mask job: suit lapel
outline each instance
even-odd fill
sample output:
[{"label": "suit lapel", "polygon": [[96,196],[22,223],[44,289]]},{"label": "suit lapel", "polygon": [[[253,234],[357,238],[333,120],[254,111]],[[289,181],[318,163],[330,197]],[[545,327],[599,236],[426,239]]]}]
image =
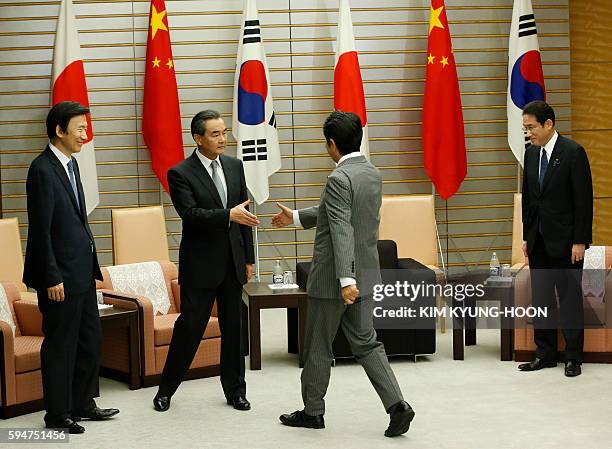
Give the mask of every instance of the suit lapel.
[{"label": "suit lapel", "polygon": [[227,202],[228,208],[230,203],[230,198],[234,198],[237,193],[232,182],[233,179],[235,179],[233,175],[233,170],[231,166],[232,165],[227,162],[227,158],[222,155],[219,158],[223,171],[226,183],[227,189]]},{"label": "suit lapel", "polygon": [[210,175],[196,154],[197,148],[193,153],[191,157],[189,158],[189,162],[197,178],[205,189],[208,190],[212,197],[220,208],[223,207],[220,196],[214,183]]},{"label": "suit lapel", "polygon": [[557,171],[557,166],[560,165],[554,161],[559,160],[562,154],[563,154],[562,137],[559,135],[556,142],[548,164],[544,179],[541,194],[545,191]]},{"label": "suit lapel", "polygon": [[54,169],[60,180],[67,192],[75,208],[79,213],[81,215],[79,207],[78,207],[75,195],[65,170],[61,163],[53,153],[49,147],[46,148],[47,156],[51,162],[54,166]]},{"label": "suit lapel", "polygon": [[539,182],[539,168],[540,164],[541,150],[534,147],[535,151],[531,152],[536,156],[530,159],[529,165],[526,165],[527,172],[525,176],[528,176],[529,182],[533,189],[537,198],[541,193]]},{"label": "suit lapel", "polygon": [[77,190],[79,197],[80,212],[80,216],[82,220],[85,225],[86,230],[92,242],[94,241],[92,233],[88,225],[87,217],[86,204],[84,195],[84,191],[81,180],[80,175],[80,171],[78,166],[78,162],[74,158],[75,174],[76,178]]}]

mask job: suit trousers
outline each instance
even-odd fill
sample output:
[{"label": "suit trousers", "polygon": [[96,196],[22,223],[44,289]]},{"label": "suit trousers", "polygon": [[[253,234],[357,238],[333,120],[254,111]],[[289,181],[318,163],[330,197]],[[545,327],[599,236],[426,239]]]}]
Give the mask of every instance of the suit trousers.
[{"label": "suit trousers", "polygon": [[86,293],[66,295],[64,301],[50,301],[45,289],[37,292],[39,308],[42,314],[42,325],[44,338],[41,349],[41,364],[44,404],[46,411],[44,419],[46,423],[53,423],[81,412],[87,412],[96,406],[93,398],[98,395],[98,381],[102,336],[94,282]]},{"label": "suit trousers", "polygon": [[372,314],[362,318],[361,310],[369,310],[361,305],[361,298],[352,305],[346,306],[341,299],[325,299],[308,297],[304,351],[304,367],[301,375],[302,395],[306,413],[310,415],[319,415],[325,413],[325,403],[324,399],[329,383],[333,359],[332,344],[338,329],[341,325],[356,361],[361,364],[380,398],[386,410],[396,403],[403,400],[400,388],[388,361],[383,344],[378,341],[372,323]]},{"label": "suit trousers", "polygon": [[245,371],[245,362],[241,347],[241,324],[242,286],[236,276],[231,256],[226,276],[218,287],[210,289],[198,288],[181,285],[180,293],[181,299],[181,313],[175,323],[167,359],[165,364],[159,389],[160,394],[171,396],[175,393],[188,370],[197,351],[210,317],[213,305],[216,299],[221,336],[220,375],[224,395],[229,399],[246,394]]},{"label": "suit trousers", "polygon": [[584,315],[582,285],[581,287],[583,262],[571,264],[571,254],[561,258],[553,258],[548,255],[542,235],[538,233],[533,249],[529,257],[533,303],[534,307],[546,307],[548,311],[548,318],[534,318],[534,339],[537,347],[536,356],[547,361],[557,361],[557,327],[561,328],[566,343],[565,354],[565,360],[573,360],[582,364],[583,357],[584,335]]}]

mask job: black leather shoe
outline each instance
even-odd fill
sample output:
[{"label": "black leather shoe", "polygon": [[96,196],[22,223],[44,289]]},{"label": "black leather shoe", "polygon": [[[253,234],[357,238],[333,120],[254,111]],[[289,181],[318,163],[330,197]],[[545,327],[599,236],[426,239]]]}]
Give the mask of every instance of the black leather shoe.
[{"label": "black leather shoe", "polygon": [[306,414],[304,410],[300,410],[294,412],[290,414],[284,414],[279,417],[281,423],[287,426],[308,428],[315,429],[321,429],[325,428],[325,424],[323,414],[314,416]]},{"label": "black leather shoe", "polygon": [[85,428],[80,425],[70,418],[65,418],[54,422],[46,423],[45,427],[51,429],[59,429],[57,430],[65,429],[71,434],[81,434],[85,432]]},{"label": "black leather shoe", "polygon": [[113,408],[102,409],[97,407],[87,412],[74,413],[72,418],[76,423],[82,419],[87,419],[95,421],[100,421],[108,419],[118,414],[120,410]]},{"label": "black leather shoe", "polygon": [[538,358],[536,357],[532,362],[521,364],[517,368],[521,371],[535,371],[540,370],[544,368],[550,368],[558,366],[556,362],[545,361],[544,359]]},{"label": "black leather shoe", "polygon": [[161,394],[158,392],[154,398],[153,400],[153,404],[156,411],[163,412],[167,411],[170,407],[170,396],[166,396]]},{"label": "black leather shoe", "polygon": [[387,437],[393,437],[401,435],[407,432],[413,419],[414,419],[415,413],[409,404],[405,401],[401,401],[389,408],[390,420],[389,425],[384,434]]},{"label": "black leather shoe", "polygon": [[565,362],[565,376],[568,377],[575,377],[581,375],[581,364],[577,362],[572,360],[569,360]]},{"label": "black leather shoe", "polygon": [[234,409],[242,411],[247,411],[251,409],[251,405],[249,401],[247,400],[245,396],[237,396],[232,399],[227,399],[227,403],[228,405],[232,405]]}]

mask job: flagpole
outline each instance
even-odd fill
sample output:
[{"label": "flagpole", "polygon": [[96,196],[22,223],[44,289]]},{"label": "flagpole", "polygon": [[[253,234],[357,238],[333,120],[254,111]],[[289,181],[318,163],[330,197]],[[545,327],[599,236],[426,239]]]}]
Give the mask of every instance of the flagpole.
[{"label": "flagpole", "polygon": [[517,161],[517,193],[521,193],[521,166],[520,162]]},{"label": "flagpole", "polygon": [[[257,282],[261,281],[260,280],[260,272],[259,249],[258,226],[254,226],[254,237],[255,243],[254,247],[255,255],[255,277]],[[257,216],[257,203],[253,200],[253,214]]]},{"label": "flagpole", "polygon": [[[436,236],[438,247],[438,251],[442,263],[442,267],[445,283],[447,282],[447,275],[445,262],[444,255],[442,251],[440,238],[438,228],[438,224],[435,215],[435,199],[436,193],[435,186],[432,182],[432,195],[434,199],[434,221],[436,232]],[[448,215],[447,215],[446,219],[447,223],[447,251],[448,249]],[[449,214],[447,209],[446,213]]]}]

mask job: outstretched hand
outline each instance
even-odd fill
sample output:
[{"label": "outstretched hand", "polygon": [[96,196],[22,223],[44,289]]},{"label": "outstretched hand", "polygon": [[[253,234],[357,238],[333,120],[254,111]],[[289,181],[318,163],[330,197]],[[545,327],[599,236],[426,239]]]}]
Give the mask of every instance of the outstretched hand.
[{"label": "outstretched hand", "polygon": [[230,220],[239,224],[244,225],[251,227],[256,227],[260,222],[257,217],[257,216],[249,212],[246,208],[250,204],[250,199],[238,205],[233,207],[230,211]]},{"label": "outstretched hand", "polygon": [[272,219],[272,225],[277,228],[281,228],[293,224],[293,211],[289,208],[277,202],[277,206],[282,210],[276,214]]}]

